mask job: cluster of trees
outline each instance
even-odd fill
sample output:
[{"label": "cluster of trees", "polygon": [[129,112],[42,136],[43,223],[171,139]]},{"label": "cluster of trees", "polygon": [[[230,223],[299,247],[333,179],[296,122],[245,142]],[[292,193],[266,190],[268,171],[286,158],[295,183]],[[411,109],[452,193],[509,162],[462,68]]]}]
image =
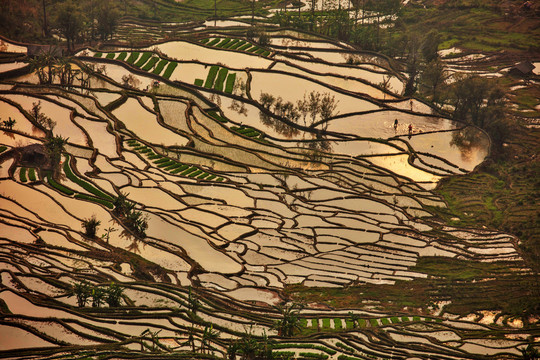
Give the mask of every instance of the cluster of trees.
[{"label": "cluster of trees", "polygon": [[291,125],[272,117],[269,112],[289,121],[290,123],[297,124],[302,117],[304,127],[315,128],[320,125],[322,130],[326,130],[328,124],[328,120],[337,115],[337,108],[338,102],[332,94],[328,93],[321,93],[313,90],[310,94],[305,93],[303,99],[297,101],[296,104],[290,101],[285,101],[280,97],[275,97],[268,93],[261,93],[259,102],[266,111],[260,111],[260,117],[264,124],[274,127],[278,133],[291,136],[298,134],[299,130]]},{"label": "cluster of trees", "polygon": [[68,49],[72,50],[76,41],[92,41],[98,39],[105,40],[111,37],[115,31],[121,14],[119,10],[107,0],[91,0],[85,1],[63,0],[1,0],[0,5],[0,33],[4,34],[11,38],[29,41],[39,38],[52,40],[51,35],[55,33],[64,37],[67,41]]},{"label": "cluster of trees", "polygon": [[87,281],[83,281],[73,285],[71,295],[76,296],[78,305],[80,307],[86,307],[91,300],[92,307],[101,307],[105,302],[111,307],[117,307],[121,305],[121,301],[124,289],[119,284],[112,283],[106,287],[100,286],[94,286]]},{"label": "cluster of trees", "polygon": [[[400,9],[400,0],[349,0],[348,8],[341,8],[341,4],[336,0],[327,0],[322,2],[322,7],[317,10],[317,1],[311,0],[309,12],[301,12],[300,5],[297,13],[293,11],[282,11],[277,13],[274,18],[275,22],[283,26],[313,31],[345,41],[349,41],[373,50],[380,47],[382,39],[383,27]],[[350,16],[351,9],[356,16]]]}]

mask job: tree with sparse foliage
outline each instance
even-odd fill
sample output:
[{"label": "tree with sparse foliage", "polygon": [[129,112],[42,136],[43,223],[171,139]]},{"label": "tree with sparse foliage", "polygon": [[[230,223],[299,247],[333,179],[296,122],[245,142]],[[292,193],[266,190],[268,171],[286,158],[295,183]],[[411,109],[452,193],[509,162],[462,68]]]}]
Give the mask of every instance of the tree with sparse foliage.
[{"label": "tree with sparse foliage", "polygon": [[281,306],[281,305],[273,307],[279,312],[281,318],[275,321],[273,326],[278,332],[279,336],[292,337],[294,333],[301,330],[301,327],[299,315],[300,310],[304,307],[299,304],[295,303],[291,303],[290,305]]},{"label": "tree with sparse foliage", "polygon": [[58,5],[57,4],[58,10],[55,24],[58,29],[67,40],[68,51],[72,51],[76,40],[82,31],[84,26],[84,16],[80,10],[79,6],[75,4],[72,0],[68,0],[63,3]]}]

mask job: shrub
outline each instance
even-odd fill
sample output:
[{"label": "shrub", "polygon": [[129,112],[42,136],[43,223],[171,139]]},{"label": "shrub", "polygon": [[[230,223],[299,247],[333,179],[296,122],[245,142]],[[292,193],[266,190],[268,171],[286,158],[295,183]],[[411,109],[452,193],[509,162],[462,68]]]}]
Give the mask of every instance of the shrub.
[{"label": "shrub", "polygon": [[116,284],[114,282],[109,285],[105,292],[105,300],[109,306],[110,307],[116,307],[120,306],[120,304],[124,289],[120,286]]},{"label": "shrub", "polygon": [[74,284],[72,289],[74,294],[77,298],[77,302],[79,307],[85,307],[88,302],[88,301],[92,294],[92,287],[87,281],[83,281],[83,282],[75,284]]},{"label": "shrub", "polygon": [[88,219],[84,219],[82,222],[82,225],[85,230],[85,235],[92,238],[95,237],[97,230],[98,226],[102,223],[100,221],[96,219],[95,215],[91,215],[93,216]]}]

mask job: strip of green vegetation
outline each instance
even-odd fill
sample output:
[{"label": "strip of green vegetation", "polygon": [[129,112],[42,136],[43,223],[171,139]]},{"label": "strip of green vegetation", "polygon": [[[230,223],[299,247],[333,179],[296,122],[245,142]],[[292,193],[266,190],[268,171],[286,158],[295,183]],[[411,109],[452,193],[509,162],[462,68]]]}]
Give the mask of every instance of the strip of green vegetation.
[{"label": "strip of green vegetation", "polygon": [[215,177],[216,179],[216,175],[213,175],[213,174],[209,176],[206,180],[210,181],[214,179]]},{"label": "strip of green vegetation", "polygon": [[238,48],[238,50],[243,51],[247,50],[248,48],[252,47],[252,44],[251,43],[247,43],[242,46]]},{"label": "strip of green vegetation", "polygon": [[169,79],[176,67],[177,67],[178,63],[174,62],[170,62],[168,66],[163,75],[164,78]]},{"label": "strip of green vegetation", "polygon": [[143,66],[148,60],[152,55],[152,53],[150,52],[144,52],[139,59],[134,65],[134,66],[139,67]]},{"label": "strip of green vegetation", "polygon": [[337,341],[336,346],[348,352],[354,353],[355,352],[355,348],[354,350],[353,348],[346,345],[340,342],[338,342]]},{"label": "strip of green vegetation", "polygon": [[209,46],[213,46],[220,42],[221,40],[221,38],[216,38],[214,39],[208,43],[206,44]]},{"label": "strip of green vegetation", "polygon": [[308,343],[277,343],[279,344],[274,344],[273,348],[276,349],[286,349],[290,348],[307,349],[313,349],[322,351],[330,355],[335,355],[337,352],[334,350],[324,346]]},{"label": "strip of green vegetation", "polygon": [[69,164],[69,156],[67,156],[63,166],[64,172],[67,178],[83,188],[84,189],[94,195],[100,198],[104,199],[108,201],[113,201],[112,197],[106,194],[89,183],[78,177],[73,173]]},{"label": "strip of green vegetation", "polygon": [[395,324],[400,322],[399,318],[395,316],[394,316],[390,318],[391,322]]},{"label": "strip of green vegetation", "polygon": [[225,180],[223,179],[225,178],[219,177],[215,180],[218,182],[221,182]]},{"label": "strip of green vegetation", "polygon": [[138,57],[139,57],[140,53],[141,52],[132,52],[126,61],[130,64],[133,64]]},{"label": "strip of green vegetation", "polygon": [[162,158],[153,162],[156,164],[161,164],[166,162],[170,160],[169,159],[165,157]]},{"label": "strip of green vegetation", "polygon": [[349,329],[353,329],[354,327],[354,323],[351,319],[347,319],[345,320],[346,322],[346,328]]},{"label": "strip of green vegetation", "polygon": [[230,73],[227,78],[225,89],[225,92],[231,94],[232,94],[233,91],[236,78],[236,73]]},{"label": "strip of green vegetation", "polygon": [[181,172],[182,172],[190,167],[190,165],[186,165],[184,164],[172,171],[171,170],[171,174],[177,174]]},{"label": "strip of green vegetation", "polygon": [[189,174],[188,177],[195,177],[203,173],[203,171],[199,169]]},{"label": "strip of green vegetation", "polygon": [[211,39],[208,38],[206,38],[199,41],[204,44],[209,43],[207,42]]},{"label": "strip of green vegetation", "polygon": [[150,71],[155,65],[159,60],[160,58],[156,56],[153,56],[142,68],[142,70],[146,71]]},{"label": "strip of green vegetation", "polygon": [[370,323],[370,324],[372,327],[376,327],[380,325],[379,324],[377,320],[378,319],[369,319]]},{"label": "strip of green vegetation", "polygon": [[366,320],[364,319],[360,319],[359,321],[358,319],[359,327],[361,328],[365,328],[366,326]]},{"label": "strip of green vegetation", "polygon": [[228,49],[235,45],[236,44],[241,40],[239,39],[235,39],[233,40],[224,46],[223,47],[224,49]]},{"label": "strip of green vegetation", "polygon": [[257,46],[253,46],[253,47],[248,49],[247,52],[254,53],[254,52],[259,50],[260,48]]},{"label": "strip of green vegetation", "polygon": [[216,120],[223,123],[227,123],[228,121],[227,119],[223,117],[216,111],[212,110],[213,111],[208,111],[208,115],[209,115]]},{"label": "strip of green vegetation", "polygon": [[20,181],[23,182],[27,182],[28,180],[26,175],[27,173],[27,169],[24,167],[23,166],[20,170],[19,175]]},{"label": "strip of green vegetation", "polygon": [[117,58],[117,60],[121,60],[121,61],[125,60],[125,59],[127,56],[127,52],[121,52]]},{"label": "strip of green vegetation", "polygon": [[197,170],[198,170],[198,168],[193,166],[184,171],[180,174],[182,176],[186,176],[191,173]]},{"label": "strip of green vegetation", "polygon": [[341,330],[342,328],[342,320],[339,318],[335,318],[334,321],[334,328],[337,330]]},{"label": "strip of green vegetation", "polygon": [[161,59],[158,64],[155,68],[153,72],[154,74],[159,75],[162,71],[164,69],[165,65],[167,65],[169,61],[164,59]]},{"label": "strip of green vegetation", "polygon": [[202,79],[195,79],[194,85],[195,84],[197,86],[202,87],[204,84],[204,80]]},{"label": "strip of green vegetation", "polygon": [[259,48],[259,49],[255,51],[255,55],[256,54],[260,55],[265,52],[266,50],[262,48]]},{"label": "strip of green vegetation", "polygon": [[329,358],[329,356],[327,355],[315,353],[300,352],[302,353],[299,354],[300,358],[311,359],[325,360]]},{"label": "strip of green vegetation", "polygon": [[50,185],[57,190],[65,194],[66,195],[71,196],[75,194],[76,193],[72,190],[55,181],[52,177],[50,173],[49,173],[46,175],[48,184]]},{"label": "strip of green vegetation", "polygon": [[330,328],[330,319],[326,318],[325,317],[322,321],[322,327],[325,329]]},{"label": "strip of green vegetation", "polygon": [[382,325],[388,325],[390,324],[390,320],[387,318],[382,318],[381,321]]},{"label": "strip of green vegetation", "polygon": [[246,43],[246,41],[244,40],[239,40],[238,42],[233,45],[230,46],[229,49],[234,50],[235,50]]},{"label": "strip of green vegetation", "polygon": [[168,161],[164,163],[158,165],[157,167],[160,168],[164,168],[172,165],[176,165],[177,164],[176,161],[169,159],[167,159]]},{"label": "strip of green vegetation", "polygon": [[228,73],[228,69],[224,68],[221,68],[219,71],[217,78],[214,85],[214,89],[218,91],[223,91],[224,86],[224,82],[226,78]]},{"label": "strip of green vegetation", "polygon": [[96,203],[101,204],[105,206],[110,209],[113,209],[114,207],[113,203],[110,202],[103,199],[91,196],[84,194],[79,193],[74,196],[77,199],[81,199],[90,201]]},{"label": "strip of green vegetation", "polygon": [[294,358],[295,354],[295,352],[285,351],[275,351],[273,352],[272,353],[273,359],[280,360],[289,360]]},{"label": "strip of green vegetation", "polygon": [[211,66],[211,67],[208,73],[206,80],[204,84],[204,87],[208,88],[212,88],[217,74],[219,69],[219,67],[217,66]]},{"label": "strip of green vegetation", "polygon": [[98,52],[94,54],[94,57],[101,58],[103,54],[104,53]]},{"label": "strip of green vegetation", "polygon": [[226,45],[231,42],[231,39],[230,38],[226,38],[221,41],[221,42],[216,45],[216,47],[221,48],[222,48]]},{"label": "strip of green vegetation", "polygon": [[37,180],[36,173],[34,168],[29,168],[28,174],[29,180],[33,182]]},{"label": "strip of green vegetation", "polygon": [[270,51],[266,50],[262,53],[262,56],[266,57],[270,55],[271,53]]},{"label": "strip of green vegetation", "polygon": [[114,59],[116,55],[115,53],[108,53],[106,56],[107,59]]},{"label": "strip of green vegetation", "polygon": [[363,360],[363,359],[355,357],[347,356],[342,354],[338,356],[338,360]]}]

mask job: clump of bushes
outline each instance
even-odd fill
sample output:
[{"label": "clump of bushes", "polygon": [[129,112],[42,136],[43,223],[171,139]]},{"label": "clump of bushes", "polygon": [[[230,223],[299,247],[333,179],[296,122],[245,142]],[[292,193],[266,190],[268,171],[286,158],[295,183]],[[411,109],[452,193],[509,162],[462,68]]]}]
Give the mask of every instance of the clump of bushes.
[{"label": "clump of bushes", "polygon": [[142,211],[135,210],[135,204],[127,200],[127,195],[121,194],[113,201],[114,208],[113,212],[120,217],[125,226],[133,232],[137,236],[141,238],[146,237],[146,231],[148,227],[147,217],[143,215]]},{"label": "clump of bushes", "polygon": [[106,287],[100,286],[94,286],[86,281],[82,281],[82,282],[74,284],[72,290],[72,295],[77,296],[77,302],[79,307],[86,307],[90,300],[92,301],[92,307],[101,307],[105,302],[111,307],[116,307],[121,306],[121,301],[124,289],[120,285],[113,283]]}]

